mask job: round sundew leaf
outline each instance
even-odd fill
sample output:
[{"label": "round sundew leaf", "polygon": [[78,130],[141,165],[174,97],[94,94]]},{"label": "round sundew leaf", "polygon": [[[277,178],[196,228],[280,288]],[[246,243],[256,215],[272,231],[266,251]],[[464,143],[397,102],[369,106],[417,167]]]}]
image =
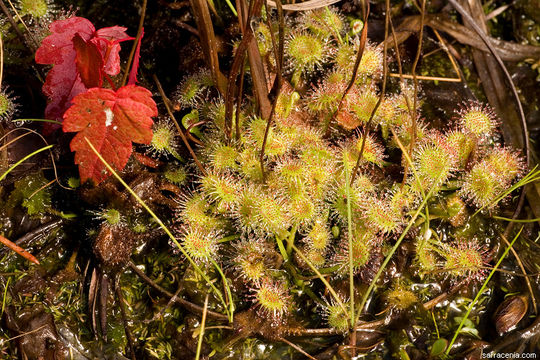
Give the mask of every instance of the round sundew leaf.
[{"label": "round sundew leaf", "polygon": [[448,345],[448,340],[447,340],[443,338],[440,338],[434,342],[431,348],[430,353],[431,356],[435,357],[443,354],[446,349]]}]

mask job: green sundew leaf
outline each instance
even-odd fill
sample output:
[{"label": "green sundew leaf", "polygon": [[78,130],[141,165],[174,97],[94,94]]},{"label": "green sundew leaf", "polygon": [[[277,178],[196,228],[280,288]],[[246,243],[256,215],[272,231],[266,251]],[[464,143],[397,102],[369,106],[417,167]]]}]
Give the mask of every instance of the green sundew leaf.
[{"label": "green sundew leaf", "polygon": [[435,357],[442,355],[446,349],[448,345],[448,340],[447,340],[443,338],[440,338],[434,342],[431,348],[430,352],[430,356]]},{"label": "green sundew leaf", "polygon": [[445,353],[448,355],[451,349],[453,344],[464,327],[473,308],[476,304],[487,286],[487,285],[491,278],[495,273],[502,262],[503,261],[515,242],[519,237],[524,227],[522,227],[510,244],[506,249],[484,282],[473,301],[470,304],[465,315],[464,316],[455,332],[453,337]]}]

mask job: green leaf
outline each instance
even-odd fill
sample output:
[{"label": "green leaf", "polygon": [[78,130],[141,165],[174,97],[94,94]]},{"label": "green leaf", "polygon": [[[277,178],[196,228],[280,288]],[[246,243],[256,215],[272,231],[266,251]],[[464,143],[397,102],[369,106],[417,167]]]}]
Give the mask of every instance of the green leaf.
[{"label": "green leaf", "polygon": [[447,340],[443,338],[440,338],[434,342],[431,348],[430,353],[431,356],[436,357],[442,355],[446,349],[448,345],[448,340]]}]

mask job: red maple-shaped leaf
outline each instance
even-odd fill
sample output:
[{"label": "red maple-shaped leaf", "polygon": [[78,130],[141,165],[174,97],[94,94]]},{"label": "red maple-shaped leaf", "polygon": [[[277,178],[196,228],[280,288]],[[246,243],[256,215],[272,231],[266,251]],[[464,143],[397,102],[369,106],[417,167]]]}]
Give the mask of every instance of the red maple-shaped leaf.
[{"label": "red maple-shaped leaf", "polygon": [[82,183],[91,178],[97,185],[110,175],[106,168],[87,143],[86,139],[88,139],[105,160],[116,170],[123,170],[132,152],[132,142],[147,144],[151,141],[153,135],[151,129],[153,122],[151,117],[157,116],[157,107],[151,96],[151,92],[144,88],[134,85],[127,85],[115,91],[101,88],[93,88],[73,98],[73,105],[64,113],[63,132],[79,132],[70,143],[71,151],[75,151],[75,163],[79,165],[79,171]]},{"label": "red maple-shaped leaf", "polygon": [[[37,50],[35,58],[38,64],[52,64],[53,68],[48,73],[42,91],[50,100],[45,111],[45,118],[61,121],[64,113],[71,104],[71,100],[77,95],[84,92],[93,85],[100,84],[101,72],[111,75],[117,75],[120,70],[120,62],[119,58],[120,42],[131,39],[125,32],[126,28],[115,26],[101,29],[97,31],[89,20],[79,17],[72,17],[67,19],[55,21],[49,27],[51,34],[43,40],[41,47]],[[89,68],[96,65],[96,47],[101,57],[101,67],[97,73],[95,68]]]}]

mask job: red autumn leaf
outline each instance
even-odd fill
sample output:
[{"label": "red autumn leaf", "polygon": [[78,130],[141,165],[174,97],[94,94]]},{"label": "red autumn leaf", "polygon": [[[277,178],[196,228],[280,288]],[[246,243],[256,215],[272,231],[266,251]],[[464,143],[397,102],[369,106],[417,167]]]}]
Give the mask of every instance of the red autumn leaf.
[{"label": "red autumn leaf", "polygon": [[[45,111],[45,118],[61,121],[64,113],[71,104],[71,100],[77,95],[84,92],[88,88],[81,79],[80,73],[76,62],[77,54],[74,42],[75,34],[87,43],[92,42],[97,48],[102,58],[103,66],[100,70],[110,75],[116,75],[120,70],[120,63],[119,56],[120,46],[119,42],[130,39],[125,32],[126,28],[115,26],[101,29],[97,31],[89,20],[79,17],[73,17],[53,22],[49,27],[52,34],[45,38],[36,53],[36,62],[40,64],[52,64],[53,68],[48,73],[43,88],[43,92],[50,100]],[[50,133],[50,124],[46,124]]]},{"label": "red autumn leaf", "polygon": [[73,17],[67,19],[53,22],[50,26],[51,35],[45,38],[36,53],[36,62],[40,64],[52,64],[54,65],[47,75],[45,83],[43,87],[43,92],[50,100],[45,111],[45,117],[54,120],[61,120],[63,114],[69,105],[72,98],[78,94],[84,92],[86,88],[79,77],[75,63],[76,55],[72,40],[75,34],[79,34],[83,40],[89,40],[92,36],[95,30],[91,22],[86,19],[78,17]]},{"label": "red autumn leaf", "polygon": [[82,81],[87,88],[97,87],[101,87],[102,83],[102,78],[103,58],[97,46],[93,42],[84,40],[78,33],[73,38],[73,42],[76,53],[76,66]]},{"label": "red autumn leaf", "polygon": [[82,183],[91,178],[97,185],[110,175],[105,166],[91,149],[85,139],[87,138],[108,163],[116,170],[123,170],[132,152],[132,142],[149,144],[153,136],[151,128],[153,123],[151,117],[157,116],[157,107],[151,96],[151,92],[144,88],[134,85],[127,85],[115,91],[101,88],[93,88],[73,98],[73,105],[64,113],[63,132],[78,132],[71,142],[71,150],[75,152],[75,163],[79,165],[79,171]]},{"label": "red autumn leaf", "polygon": [[125,33],[126,27],[114,26],[97,30],[96,36],[92,41],[96,43],[105,61],[104,66],[104,72],[111,76],[117,75],[120,71],[120,60],[119,53],[121,49],[120,42],[135,39],[129,36]]},{"label": "red autumn leaf", "polygon": [[136,47],[136,52],[135,50],[133,61],[129,75],[128,85],[129,84],[135,84],[137,81],[137,73],[139,65],[140,55],[140,48],[142,39],[144,36],[144,28],[142,28],[141,35],[138,40]]}]

